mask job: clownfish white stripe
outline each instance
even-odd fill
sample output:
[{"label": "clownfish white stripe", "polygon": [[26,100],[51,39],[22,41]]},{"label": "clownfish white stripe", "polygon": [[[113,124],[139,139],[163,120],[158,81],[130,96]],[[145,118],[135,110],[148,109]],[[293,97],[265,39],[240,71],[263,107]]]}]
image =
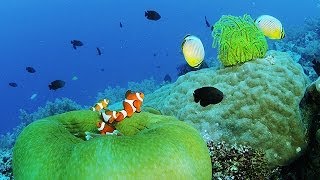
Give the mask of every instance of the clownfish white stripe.
[{"label": "clownfish white stripe", "polygon": [[108,104],[108,101],[105,99],[103,99],[104,103],[107,104]]},{"label": "clownfish white stripe", "polygon": [[97,103],[98,106],[102,109],[103,109],[103,107],[102,103]]},{"label": "clownfish white stripe", "polygon": [[112,113],[113,118],[117,118],[116,113],[116,111],[113,111],[113,115]]},{"label": "clownfish white stripe", "polygon": [[131,107],[133,110],[134,113],[136,111],[136,107],[134,107],[133,102],[136,100],[131,100],[125,99],[124,101],[128,103]]},{"label": "clownfish white stripe", "polygon": [[93,107],[91,107],[92,111],[95,111],[95,108]]},{"label": "clownfish white stripe", "polygon": [[143,100],[140,95],[141,94],[137,92],[136,95],[138,99],[142,102],[143,102]]},{"label": "clownfish white stripe", "polygon": [[124,118],[127,117],[127,112],[125,110],[121,110],[120,113],[122,113],[122,114]]},{"label": "clownfish white stripe", "polygon": [[101,122],[101,126],[97,129],[100,131],[103,130],[105,126],[105,122]]},{"label": "clownfish white stripe", "polygon": [[103,118],[104,123],[105,122],[109,122],[107,121],[109,120],[111,116],[106,114],[105,113],[106,112],[101,113]]}]

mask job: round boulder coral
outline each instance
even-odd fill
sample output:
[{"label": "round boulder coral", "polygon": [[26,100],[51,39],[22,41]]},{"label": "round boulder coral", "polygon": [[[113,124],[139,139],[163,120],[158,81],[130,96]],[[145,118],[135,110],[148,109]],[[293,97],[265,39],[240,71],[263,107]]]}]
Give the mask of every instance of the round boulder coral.
[{"label": "round boulder coral", "polygon": [[89,111],[73,111],[64,114],[53,116],[43,119],[34,122],[25,128],[18,138],[14,147],[13,158],[13,172],[16,179],[98,179],[151,179],[155,178],[168,179],[211,179],[211,167],[209,154],[205,143],[202,139],[197,130],[186,124],[172,117],[143,112],[126,119],[118,124],[117,128],[122,135],[109,135],[99,136],[89,140],[84,140],[85,131],[96,132],[95,124],[99,119],[98,113]]},{"label": "round boulder coral", "polygon": [[[203,135],[206,135],[215,142],[224,141],[229,144],[235,144],[248,145],[255,149],[261,149],[265,152],[269,165],[274,166],[286,164],[301,154],[306,146],[306,130],[308,121],[302,116],[299,108],[299,104],[304,94],[304,92],[309,82],[300,65],[294,62],[288,54],[274,51],[269,51],[266,58],[247,62],[239,66],[228,67],[217,70],[210,68],[188,73],[178,78],[176,82],[162,87],[151,94],[145,97],[145,105],[161,110],[161,114],[174,116],[181,120],[191,123],[200,130]],[[223,100],[217,104],[213,104],[203,107],[194,101],[193,94],[195,90],[205,86],[213,86],[223,92],[224,96]]]}]

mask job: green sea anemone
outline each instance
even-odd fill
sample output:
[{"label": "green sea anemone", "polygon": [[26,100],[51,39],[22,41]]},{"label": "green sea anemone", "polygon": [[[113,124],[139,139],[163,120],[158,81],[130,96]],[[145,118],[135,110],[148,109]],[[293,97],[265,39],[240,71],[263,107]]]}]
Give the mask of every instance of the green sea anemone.
[{"label": "green sea anemone", "polygon": [[116,128],[120,131],[121,135],[109,135],[99,136],[89,140],[84,139],[85,132],[89,132],[93,133],[97,132],[96,124],[100,119],[99,114],[95,112],[87,110],[81,111],[73,111],[66,113],[45,118],[34,122],[27,126],[19,136],[14,147],[13,154],[13,173],[15,179],[140,179],[211,179],[211,166],[209,153],[205,143],[197,130],[186,123],[169,116],[159,115],[146,112],[136,113],[131,117],[117,124]]},{"label": "green sea anemone", "polygon": [[213,40],[213,48],[219,46],[218,54],[218,58],[224,66],[228,66],[235,65],[239,63],[246,62],[252,60],[256,58],[263,58],[267,51],[268,47],[266,39],[262,32],[257,28],[253,20],[249,15],[245,14],[243,17],[239,17],[228,15],[223,15],[218,22],[215,23],[214,28],[212,32]]}]

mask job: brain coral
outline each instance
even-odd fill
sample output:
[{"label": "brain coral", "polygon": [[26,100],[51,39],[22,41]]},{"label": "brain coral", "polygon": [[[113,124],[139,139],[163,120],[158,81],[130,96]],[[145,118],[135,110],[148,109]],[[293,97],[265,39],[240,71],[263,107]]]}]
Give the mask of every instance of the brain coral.
[{"label": "brain coral", "polygon": [[96,124],[100,119],[98,113],[87,110],[88,111],[74,111],[38,120],[32,123],[24,129],[18,138],[13,151],[13,173],[15,179],[140,179],[211,179],[211,166],[209,153],[205,143],[197,130],[186,123],[180,121],[173,117],[152,114],[145,112],[137,113],[131,117],[119,123],[116,127],[123,134],[120,136],[104,136],[96,137],[87,141],[83,140],[84,132],[88,131],[92,132],[96,131]]},{"label": "brain coral", "polygon": [[268,47],[266,39],[262,32],[255,24],[253,20],[249,15],[245,14],[243,17],[239,17],[227,15],[222,16],[219,21],[214,24],[214,28],[212,32],[212,35],[214,39],[213,43],[213,47],[219,46],[218,58],[224,66],[229,66],[248,61],[252,60],[256,58],[263,58],[267,51]]},{"label": "brain coral", "polygon": [[[261,148],[265,151],[267,159],[271,166],[285,164],[293,158],[297,156],[306,145],[305,136],[306,127],[300,114],[299,107],[299,103],[303,96],[305,88],[309,82],[304,74],[300,65],[294,62],[288,54],[274,51],[269,51],[266,58],[244,63],[240,66],[234,66],[221,69],[215,71],[211,68],[188,73],[178,78],[177,82],[162,87],[153,93],[145,97],[145,104],[161,110],[162,114],[175,116],[179,119],[194,124],[202,133],[215,141],[224,141],[230,144],[235,143],[245,145],[249,145],[255,148]],[[203,107],[195,103],[193,97],[194,90],[204,86],[213,86],[224,92],[224,99],[218,104]]]}]

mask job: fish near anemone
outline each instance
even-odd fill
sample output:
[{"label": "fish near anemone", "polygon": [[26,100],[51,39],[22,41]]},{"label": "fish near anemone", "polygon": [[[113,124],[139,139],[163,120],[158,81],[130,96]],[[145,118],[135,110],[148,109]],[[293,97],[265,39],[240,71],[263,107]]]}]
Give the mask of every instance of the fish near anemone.
[{"label": "fish near anemone", "polygon": [[100,134],[104,135],[108,133],[112,133],[115,129],[112,125],[103,121],[99,121],[97,124],[98,129],[100,132]]},{"label": "fish near anemone", "polygon": [[196,103],[200,102],[200,105],[204,107],[205,107],[211,104],[216,104],[221,102],[223,98],[223,92],[222,92],[218,89],[214,87],[206,86],[207,87],[202,87],[195,90],[193,94],[194,98],[194,100]]},{"label": "fish near anemone", "polygon": [[125,99],[123,102],[123,110],[119,111],[119,115],[118,116],[115,120],[119,122],[120,121],[127,117],[131,117],[134,113],[135,112],[141,112],[141,107],[143,102],[144,96],[145,95],[141,92],[133,92],[130,90],[128,90],[125,95]]},{"label": "fish near anemone", "polygon": [[204,48],[202,43],[200,39],[197,37],[189,34],[185,36],[181,45],[182,52],[184,56],[185,59],[189,65],[190,66],[194,68],[199,68],[203,61],[205,54]]},{"label": "fish near anemone", "polygon": [[115,111],[106,110],[106,111],[101,113],[101,114],[103,121],[111,124],[114,122],[119,115],[119,112]]},{"label": "fish near anemone", "polygon": [[100,112],[101,110],[106,109],[109,103],[109,100],[107,99],[103,99],[99,101],[92,107],[91,108],[92,111],[96,111]]},{"label": "fish near anemone", "polygon": [[279,20],[272,16],[268,15],[260,15],[255,21],[256,26],[262,31],[264,35],[270,39],[283,39],[285,36],[284,28],[283,28],[282,24]]}]

